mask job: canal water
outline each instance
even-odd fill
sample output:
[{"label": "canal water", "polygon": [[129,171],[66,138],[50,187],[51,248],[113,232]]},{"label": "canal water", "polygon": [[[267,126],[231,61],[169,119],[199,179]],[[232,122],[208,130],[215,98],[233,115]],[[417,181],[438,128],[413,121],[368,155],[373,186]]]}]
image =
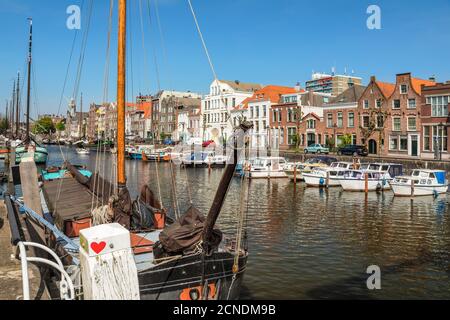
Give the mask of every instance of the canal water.
[{"label": "canal water", "polygon": [[[250,181],[248,202],[245,207],[248,217],[249,260],[241,298],[250,299],[450,299],[450,223],[449,196],[418,198],[414,200],[394,197],[391,192],[365,194],[344,192],[339,188],[333,188],[328,191],[305,187],[302,183],[296,186],[287,179]],[[190,194],[194,203],[203,213],[207,213],[224,169],[214,169],[209,174],[207,169],[181,169],[176,166],[175,170],[178,204],[183,209],[188,209]],[[161,194],[166,207],[172,206],[170,165],[127,160],[127,176],[130,190],[135,195],[143,184],[149,183],[157,193],[157,171],[161,184]],[[235,236],[241,191],[241,180],[236,177],[232,184],[218,225],[228,236]],[[51,146],[50,150],[49,165],[60,165],[63,157],[75,164],[86,164],[92,171],[95,166],[95,151],[89,156],[78,156],[70,148]],[[381,290],[368,290],[366,282],[369,276],[365,271],[372,265],[380,266],[381,273]],[[108,178],[112,168],[112,157],[107,155],[100,160]]]}]

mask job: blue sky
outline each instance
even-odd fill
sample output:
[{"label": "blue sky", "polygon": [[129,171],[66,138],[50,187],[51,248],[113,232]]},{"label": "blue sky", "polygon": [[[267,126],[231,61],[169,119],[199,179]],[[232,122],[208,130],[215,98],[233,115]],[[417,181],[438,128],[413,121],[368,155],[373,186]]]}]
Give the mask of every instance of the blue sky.
[{"label": "blue sky", "polygon": [[[297,81],[303,83],[310,78],[312,71],[329,72],[334,65],[338,73],[352,70],[367,83],[371,74],[384,81],[394,81],[396,73],[412,72],[414,76],[425,78],[434,75],[441,81],[450,80],[450,2],[446,0],[433,0],[425,3],[417,0],[339,0],[308,1],[298,0],[192,0],[219,78],[253,82],[294,86]],[[128,45],[128,100],[139,93],[156,92],[159,80],[160,88],[206,92],[213,77],[204,53],[186,0],[158,0],[158,10],[162,28],[163,42],[157,27],[155,0],[150,0],[152,19],[150,24],[147,8],[147,0],[142,0],[145,45],[147,54],[144,54],[140,21],[139,0],[129,0],[129,27],[132,45]],[[75,31],[66,29],[66,8],[71,4],[81,5],[83,0],[0,0],[0,35],[2,46],[0,53],[0,110],[4,111],[5,101],[11,94],[13,80],[18,70],[24,74],[26,59],[28,28],[26,17],[32,16],[34,20],[34,54],[35,80],[33,84],[33,114],[57,112]],[[86,103],[103,101],[109,0],[94,0],[92,21],[88,39],[80,87]],[[64,96],[72,97],[83,31],[86,27],[88,0],[82,14],[82,29],[78,35],[66,90]],[[117,11],[115,0],[108,98],[114,101],[115,94]],[[370,30],[366,27],[367,7],[373,3],[381,7],[382,30]],[[66,100],[64,100],[60,112],[66,111]]]}]

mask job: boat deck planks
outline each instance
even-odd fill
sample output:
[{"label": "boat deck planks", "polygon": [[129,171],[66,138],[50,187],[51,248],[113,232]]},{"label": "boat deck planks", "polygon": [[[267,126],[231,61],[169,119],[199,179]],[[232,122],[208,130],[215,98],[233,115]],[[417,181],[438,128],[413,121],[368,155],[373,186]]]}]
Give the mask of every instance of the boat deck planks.
[{"label": "boat deck planks", "polygon": [[[92,199],[92,193],[84,186],[79,183],[73,178],[65,178],[60,180],[46,181],[43,186],[44,193],[49,206],[50,211],[55,215],[56,214],[67,219],[81,216],[81,215],[85,216],[90,214]],[[59,188],[60,188],[59,200],[58,198]],[[54,211],[56,207],[57,212]]]}]

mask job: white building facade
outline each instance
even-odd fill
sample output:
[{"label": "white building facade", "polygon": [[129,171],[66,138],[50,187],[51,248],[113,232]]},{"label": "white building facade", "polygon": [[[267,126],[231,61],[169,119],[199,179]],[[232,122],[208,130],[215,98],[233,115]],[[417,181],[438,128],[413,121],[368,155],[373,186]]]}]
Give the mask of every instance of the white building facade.
[{"label": "white building facade", "polygon": [[231,111],[246,99],[252,96],[255,91],[261,89],[261,85],[250,83],[242,83],[238,81],[214,80],[210,86],[210,93],[202,99],[203,136],[203,140],[213,140],[217,143],[221,143],[227,140],[233,133],[233,127],[231,118]]}]

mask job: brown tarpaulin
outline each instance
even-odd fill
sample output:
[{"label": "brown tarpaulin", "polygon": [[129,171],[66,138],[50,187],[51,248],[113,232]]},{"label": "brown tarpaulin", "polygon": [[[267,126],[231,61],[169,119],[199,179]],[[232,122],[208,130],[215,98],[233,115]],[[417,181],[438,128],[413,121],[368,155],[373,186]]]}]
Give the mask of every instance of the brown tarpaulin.
[{"label": "brown tarpaulin", "polygon": [[[159,239],[163,249],[167,254],[172,255],[187,253],[192,252],[201,241],[205,221],[205,217],[196,208],[191,207],[179,220],[164,229],[160,234]],[[211,244],[213,247],[217,247],[220,243],[222,239],[222,233],[219,229],[214,229]]]}]

